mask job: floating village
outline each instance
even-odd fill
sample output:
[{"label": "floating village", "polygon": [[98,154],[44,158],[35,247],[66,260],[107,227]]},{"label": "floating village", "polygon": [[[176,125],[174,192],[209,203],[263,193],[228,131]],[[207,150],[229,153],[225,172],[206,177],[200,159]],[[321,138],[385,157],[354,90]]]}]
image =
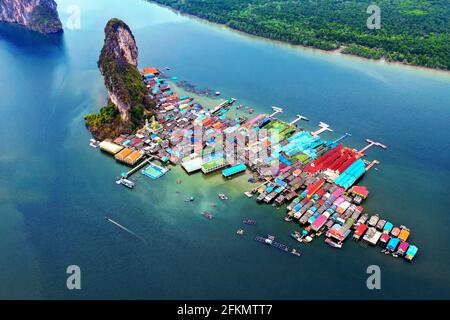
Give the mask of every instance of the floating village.
[{"label": "floating village", "polygon": [[[414,260],[419,248],[410,242],[410,230],[404,225],[395,225],[382,215],[366,213],[361,203],[369,196],[369,190],[358,182],[372,168],[376,170],[377,160],[369,161],[365,159],[365,152],[372,147],[387,148],[383,144],[367,139],[368,145],[359,151],[345,146],[341,142],[351,134],[346,133],[335,141],[326,141],[320,137],[323,132],[332,130],[326,123],[320,122],[318,131],[310,132],[298,125],[299,121],[308,121],[306,117],[299,115],[291,122],[282,121],[275,116],[284,110],[272,106],[272,113],[252,116],[253,109],[246,108],[248,116],[229,117],[228,113],[237,99],[227,99],[211,109],[205,108],[189,96],[179,96],[171,90],[169,78],[159,69],[150,66],[142,71],[143,80],[149,91],[150,97],[157,101],[155,116],[134,134],[120,136],[113,140],[98,141],[91,139],[90,145],[110,154],[119,162],[129,165],[131,169],[118,177],[116,183],[131,189],[136,185],[130,178],[134,173],[140,173],[151,179],[157,179],[166,174],[172,165],[181,165],[188,174],[199,172],[205,174],[220,171],[224,179],[230,179],[239,174],[250,174],[249,181],[255,186],[243,195],[258,202],[275,206],[287,206],[285,221],[294,224],[296,230],[289,234],[296,243],[307,244],[323,236],[324,242],[334,248],[341,248],[349,238],[360,242],[362,246],[378,247],[382,253],[396,258],[401,257],[408,261]],[[195,126],[200,127],[204,137],[212,137],[220,135],[244,138],[263,129],[277,131],[276,138],[269,136],[261,141],[243,143],[244,152],[239,153],[237,160],[230,164],[222,142],[212,138],[202,139],[201,148],[193,148],[194,138],[186,139],[186,135],[192,135]],[[301,251],[276,241],[273,235],[256,236],[257,241],[300,257]],[[270,149],[270,155],[264,158],[255,157],[264,150]],[[214,219],[213,213],[202,211],[202,215],[208,219]],[[255,225],[257,220],[245,219],[243,224]],[[218,197],[225,201],[229,198],[221,192]],[[244,235],[244,229],[237,229],[237,235]],[[195,201],[194,197],[189,197],[184,201]],[[221,92],[214,92],[218,97]],[[245,108],[239,105],[236,109]]]}]

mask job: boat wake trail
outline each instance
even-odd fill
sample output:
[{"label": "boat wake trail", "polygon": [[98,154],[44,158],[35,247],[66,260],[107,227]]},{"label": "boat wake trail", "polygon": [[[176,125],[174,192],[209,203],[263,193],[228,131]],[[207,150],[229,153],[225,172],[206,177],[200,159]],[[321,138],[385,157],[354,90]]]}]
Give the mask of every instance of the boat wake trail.
[{"label": "boat wake trail", "polygon": [[146,244],[147,242],[147,241],[129,229],[115,221],[110,218],[106,217],[105,218],[106,220],[111,223],[128,233],[132,235]]}]

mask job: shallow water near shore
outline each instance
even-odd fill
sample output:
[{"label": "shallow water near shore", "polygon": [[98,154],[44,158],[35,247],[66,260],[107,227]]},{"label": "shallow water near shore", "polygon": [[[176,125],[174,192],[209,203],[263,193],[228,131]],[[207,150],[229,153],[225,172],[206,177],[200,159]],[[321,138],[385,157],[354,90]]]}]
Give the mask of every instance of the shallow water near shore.
[{"label": "shallow water near shore", "polygon": [[[446,247],[450,241],[448,208],[449,169],[450,76],[325,54],[260,40],[179,15],[167,9],[141,1],[58,1],[63,24],[68,17],[67,7],[75,2],[81,9],[81,30],[66,30],[63,36],[45,38],[16,27],[0,25],[0,134],[6,142],[0,156],[0,298],[267,298],[307,299],[326,298],[450,298],[450,251]],[[308,246],[299,246],[287,236],[297,226],[282,221],[286,210],[258,204],[242,194],[251,187],[244,174],[227,181],[219,175],[188,175],[180,168],[174,168],[158,181],[152,181],[138,174],[132,177],[138,184],[133,191],[115,185],[114,178],[126,168],[88,145],[89,137],[82,117],[106,103],[106,93],[96,64],[103,41],[103,28],[110,17],[120,17],[131,26],[139,48],[141,66],[170,66],[172,76],[223,92],[221,96],[238,98],[238,104],[254,107],[257,112],[268,112],[272,105],[284,106],[285,111],[279,118],[290,121],[299,113],[312,119],[306,126],[312,130],[320,120],[329,123],[335,131],[322,136],[333,140],[348,131],[353,135],[344,142],[355,148],[363,148],[365,138],[377,139],[390,147],[385,151],[370,148],[368,158],[382,161],[378,171],[372,170],[361,181],[371,192],[365,206],[368,211],[412,228],[411,240],[419,246],[419,253],[413,263],[385,256],[376,248],[364,248],[349,240],[341,250],[329,248],[320,237]],[[274,234],[280,241],[304,251],[300,259],[254,242],[254,235]],[[66,290],[66,267],[79,264],[82,272],[82,291]],[[371,291],[366,288],[366,268],[374,263],[382,269],[382,290]],[[104,216],[109,216],[147,240],[145,244],[105,221]],[[241,238],[235,233],[244,217],[257,219],[257,226],[244,226],[245,234]],[[216,218],[211,221],[201,216],[201,210],[211,211]],[[230,201],[219,201],[218,191],[230,196]],[[185,203],[184,198],[195,195],[195,202]]]}]

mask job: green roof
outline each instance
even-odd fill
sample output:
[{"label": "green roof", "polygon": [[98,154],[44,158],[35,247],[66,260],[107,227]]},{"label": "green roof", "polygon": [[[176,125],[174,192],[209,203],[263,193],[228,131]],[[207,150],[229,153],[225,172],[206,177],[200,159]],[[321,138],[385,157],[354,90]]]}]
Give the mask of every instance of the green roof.
[{"label": "green roof", "polygon": [[225,159],[223,158],[218,158],[203,164],[202,167],[203,169],[207,171],[217,166],[225,165],[227,163]]}]

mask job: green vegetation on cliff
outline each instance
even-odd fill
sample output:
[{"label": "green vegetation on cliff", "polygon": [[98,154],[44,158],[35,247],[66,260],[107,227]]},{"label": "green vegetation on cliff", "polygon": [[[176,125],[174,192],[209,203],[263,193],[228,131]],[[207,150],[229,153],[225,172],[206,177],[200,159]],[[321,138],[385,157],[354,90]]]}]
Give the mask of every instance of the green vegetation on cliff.
[{"label": "green vegetation on cliff", "polygon": [[87,123],[89,127],[98,128],[108,123],[115,121],[120,115],[118,108],[113,104],[111,103],[106,106],[102,107],[98,113],[93,114],[89,114],[85,116],[86,123]]},{"label": "green vegetation on cliff", "polygon": [[[359,0],[277,0],[273,1],[265,0],[154,0],[154,2],[169,6],[177,10],[203,18],[213,22],[224,24],[232,28],[255,35],[296,44],[327,50],[332,50],[346,46],[342,52],[375,59],[383,57],[389,61],[395,61],[434,68],[450,69],[450,0],[379,0],[375,1]],[[365,11],[372,2],[381,8],[381,29],[368,30],[366,22],[369,16]]]},{"label": "green vegetation on cliff", "polygon": [[137,68],[138,51],[133,34],[127,25],[122,21],[118,19],[111,19],[105,27],[105,41],[99,57],[98,66],[104,78],[105,85],[109,93],[110,99],[107,106],[100,109],[100,113],[85,115],[86,124],[96,138],[100,139],[111,138],[123,133],[127,134],[132,132],[143,125],[145,118],[151,115],[156,103],[148,97],[148,90],[143,82],[142,76]]}]

